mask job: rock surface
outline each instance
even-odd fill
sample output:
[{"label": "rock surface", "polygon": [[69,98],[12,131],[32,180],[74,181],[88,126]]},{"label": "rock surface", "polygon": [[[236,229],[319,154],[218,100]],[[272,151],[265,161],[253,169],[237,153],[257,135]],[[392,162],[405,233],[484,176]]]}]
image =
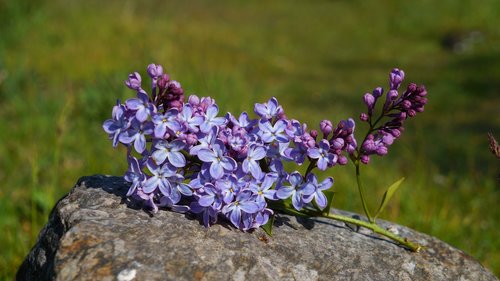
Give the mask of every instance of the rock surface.
[{"label": "rock surface", "polygon": [[41,232],[38,241],[21,266],[16,277],[17,280],[252,280],[472,280],[498,280],[475,260],[462,252],[434,238],[397,225],[381,222],[386,227],[392,227],[402,235],[426,247],[419,253],[410,252],[382,238],[373,236],[365,231],[356,232],[337,221],[318,219],[303,219],[282,215],[276,220],[273,237],[267,237],[261,229],[249,233],[241,232],[228,225],[218,224],[206,229],[199,222],[188,215],[161,210],[153,216],[127,201],[125,194],[129,186],[121,177],[93,176],[81,178],[73,190],[59,202],[51,213],[48,224]]}]

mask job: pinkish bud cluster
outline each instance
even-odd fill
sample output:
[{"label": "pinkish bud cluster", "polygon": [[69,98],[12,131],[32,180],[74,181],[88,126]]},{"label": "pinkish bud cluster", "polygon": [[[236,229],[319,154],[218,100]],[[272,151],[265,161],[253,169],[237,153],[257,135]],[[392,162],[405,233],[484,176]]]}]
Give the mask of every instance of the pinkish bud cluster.
[{"label": "pinkish bud cluster", "polygon": [[[389,146],[393,143],[395,139],[399,138],[404,130],[404,123],[408,118],[413,117],[419,112],[423,112],[425,104],[427,103],[427,92],[424,86],[418,86],[413,83],[409,84],[406,90],[400,95],[398,91],[404,78],[404,72],[396,68],[392,70],[389,79],[390,89],[387,93],[380,115],[376,117],[373,116],[377,101],[383,94],[383,90],[380,86],[371,93],[366,93],[363,98],[364,102],[367,107],[367,113],[360,113],[360,121],[369,123],[370,130],[362,144],[359,153],[359,160],[363,163],[367,164],[371,160],[369,156],[375,154],[381,156],[387,154]],[[386,121],[383,125],[377,124],[383,119]]]}]

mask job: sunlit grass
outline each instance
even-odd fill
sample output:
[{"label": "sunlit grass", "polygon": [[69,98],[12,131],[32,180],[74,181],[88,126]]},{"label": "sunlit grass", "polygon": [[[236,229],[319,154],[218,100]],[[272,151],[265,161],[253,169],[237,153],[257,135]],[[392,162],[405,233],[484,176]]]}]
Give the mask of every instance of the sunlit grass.
[{"label": "sunlit grass", "polygon": [[[373,159],[373,165],[363,168],[370,206],[377,207],[384,187],[403,176],[407,179],[382,217],[438,237],[474,256],[499,275],[500,264],[498,235],[499,164],[488,151],[486,133],[490,131],[500,135],[498,112],[500,101],[500,36],[498,30],[500,7],[496,1],[421,1],[415,3],[396,1],[370,2],[326,1],[282,3],[278,1],[243,3],[198,1],[166,4],[162,1],[143,3],[132,1],[60,1],[42,2],[0,1],[0,171],[0,242],[3,246],[0,258],[0,278],[10,279],[33,244],[52,207],[59,198],[69,191],[79,177],[97,173],[120,175],[127,169],[123,150],[112,148],[101,128],[102,121],[108,118],[117,98],[124,100],[133,94],[122,85],[128,73],[138,70],[146,77],[144,69],[149,62],[162,63],[173,78],[181,82],[186,92],[214,96],[223,111],[252,111],[253,105],[275,95],[284,106],[288,116],[307,122],[310,127],[316,127],[321,119],[328,118],[335,122],[351,116],[356,118],[362,108],[361,95],[377,86],[386,86],[388,73],[393,66],[404,68],[408,80],[425,83],[429,91],[430,102],[425,113],[410,121],[407,130],[385,159]],[[351,166],[334,169],[337,208],[362,212]],[[469,44],[464,50],[454,51],[442,44],[448,38]],[[478,31],[482,37],[475,41],[466,41],[470,31]]]}]

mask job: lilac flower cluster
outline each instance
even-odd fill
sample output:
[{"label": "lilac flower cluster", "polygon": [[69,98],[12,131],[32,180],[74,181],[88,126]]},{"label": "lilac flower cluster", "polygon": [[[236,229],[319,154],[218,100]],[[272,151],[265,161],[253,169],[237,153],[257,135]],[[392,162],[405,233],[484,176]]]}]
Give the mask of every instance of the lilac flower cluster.
[{"label": "lilac flower cluster", "polygon": [[[116,148],[120,142],[127,148],[128,169],[124,178],[131,183],[127,196],[142,201],[156,212],[160,206],[178,211],[199,214],[206,226],[213,224],[221,217],[227,218],[237,228],[246,230],[265,225],[274,212],[271,206],[273,201],[289,202],[290,206],[299,211],[305,207],[324,209],[328,204],[324,191],[332,188],[333,180],[330,176],[320,182],[312,171],[315,167],[323,171],[336,165],[346,165],[349,159],[360,159],[366,163],[365,158],[374,153],[381,155],[387,153],[379,146],[386,147],[402,130],[403,121],[421,111],[426,101],[424,88],[412,85],[398,98],[397,90],[404,76],[403,71],[395,70],[391,73],[391,90],[388,95],[383,114],[393,119],[377,129],[377,133],[368,135],[360,150],[354,137],[355,124],[353,119],[342,120],[334,127],[329,119],[320,122],[321,138],[317,130],[308,130],[307,125],[286,117],[283,108],[274,97],[261,104],[255,104],[254,111],[257,117],[252,119],[245,111],[238,116],[230,113],[220,115],[218,106],[212,98],[192,95],[185,101],[184,92],[179,82],[171,80],[160,65],[151,64],[146,68],[151,81],[151,90],[148,94],[142,87],[142,79],[138,72],[131,73],[125,82],[126,86],[136,92],[136,97],[114,105],[111,119],[105,121],[103,127]],[[373,109],[376,101],[382,94],[382,89],[376,89],[373,95],[364,95],[369,111],[362,119],[372,124]],[[287,172],[284,168],[284,161],[294,162],[299,166],[308,161],[307,169],[303,175],[298,171]]]},{"label": "lilac flower cluster", "polygon": [[[322,209],[328,205],[323,191],[330,188],[334,182],[331,176],[320,182],[311,171],[304,177],[297,171],[289,173],[283,169],[283,161],[293,161],[300,165],[307,159],[317,162],[317,168],[324,170],[338,163],[345,164],[346,157],[341,153],[351,150],[355,145],[352,136],[355,124],[352,120],[342,121],[335,129],[331,124],[322,126],[324,138],[316,142],[317,132],[307,130],[307,126],[296,120],[287,119],[276,98],[272,98],[265,103],[255,105],[254,112],[258,117],[252,120],[245,111],[237,117],[228,112],[225,116],[219,116],[219,109],[213,98],[191,95],[185,103],[182,87],[177,81],[171,80],[160,65],[150,64],[146,70],[152,82],[150,95],[143,88],[140,74],[134,71],[124,83],[137,93],[136,97],[114,106],[111,119],[104,121],[103,128],[111,137],[114,148],[120,143],[126,146],[129,168],[124,178],[132,183],[127,195],[144,202],[155,211],[160,207],[168,207],[178,211],[190,211],[201,215],[206,226],[215,223],[218,217],[223,216],[229,219],[235,227],[245,230],[258,227],[266,223],[274,211],[267,206],[269,201],[290,199],[294,208],[298,210],[313,202]],[[334,136],[329,140],[324,139],[332,132]]]},{"label": "lilac flower cluster", "polygon": [[[389,80],[390,88],[386,95],[385,101],[379,116],[374,116],[374,110],[377,102],[384,92],[383,88],[378,87],[371,93],[365,93],[363,100],[367,107],[367,113],[362,113],[360,116],[361,121],[367,122],[370,126],[369,132],[361,145],[358,157],[362,163],[366,164],[370,161],[370,156],[375,154],[381,156],[386,155],[388,151],[388,147],[393,143],[395,139],[399,138],[404,130],[403,124],[408,118],[413,117],[418,113],[424,111],[424,107],[427,102],[427,92],[424,86],[418,86],[414,83],[410,83],[401,95],[398,91],[405,76],[403,71],[396,68],[390,73]],[[384,118],[388,119],[384,124],[380,125],[378,123]]]}]

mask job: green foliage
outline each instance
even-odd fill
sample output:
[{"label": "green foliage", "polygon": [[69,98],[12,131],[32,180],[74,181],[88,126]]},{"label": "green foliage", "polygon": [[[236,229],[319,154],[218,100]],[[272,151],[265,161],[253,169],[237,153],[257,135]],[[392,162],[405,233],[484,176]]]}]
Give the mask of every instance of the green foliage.
[{"label": "green foliage", "polygon": [[374,219],[375,219],[380,215],[387,205],[394,194],[400,186],[402,182],[403,182],[405,178],[404,177],[400,179],[387,188],[387,189],[383,195],[381,203],[375,215],[374,214]]},{"label": "green foliage", "polygon": [[[500,78],[500,2],[493,0],[467,1],[296,1],[291,4],[287,1],[234,2],[230,1],[89,1],[40,1],[0,0],[0,183],[0,245],[0,279],[12,279],[18,266],[33,244],[54,203],[69,190],[80,176],[99,173],[121,175],[127,168],[121,153],[114,152],[101,127],[117,97],[123,100],[133,94],[122,85],[128,73],[152,62],[161,63],[174,79],[180,80],[186,92],[214,96],[223,111],[251,111],[253,103],[276,95],[289,115],[316,127],[321,119],[330,118],[335,122],[346,116],[356,116],[363,107],[361,100],[362,94],[386,83],[386,74],[394,66],[404,69],[408,80],[426,83],[430,101],[425,113],[410,121],[402,138],[392,146],[389,157],[372,159],[373,165],[363,167],[363,176],[369,205],[375,205],[386,190],[376,188],[398,176],[406,176],[405,188],[397,191],[381,216],[435,236],[469,253],[500,276],[499,203],[500,195],[499,164],[488,149],[487,131],[500,134],[499,104]],[[362,212],[352,166],[333,168],[335,199],[333,207]]]}]

